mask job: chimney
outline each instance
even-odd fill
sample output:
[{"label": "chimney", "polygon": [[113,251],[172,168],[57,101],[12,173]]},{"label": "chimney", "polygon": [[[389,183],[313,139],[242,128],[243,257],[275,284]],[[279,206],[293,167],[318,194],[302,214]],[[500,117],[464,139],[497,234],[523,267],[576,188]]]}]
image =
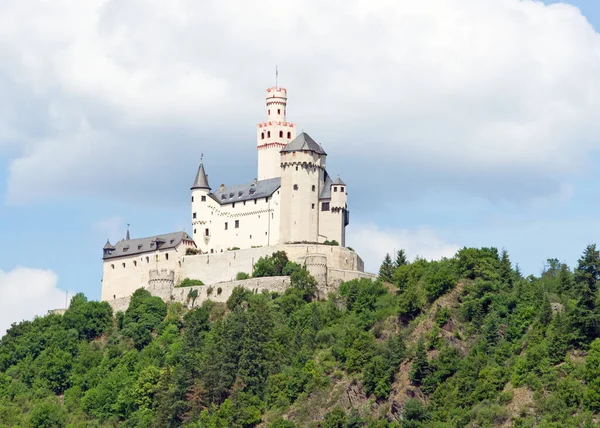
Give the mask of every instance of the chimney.
[{"label": "chimney", "polygon": [[254,178],[253,183],[254,186],[258,185],[257,184],[257,178]]},{"label": "chimney", "polygon": [[220,190],[222,193],[225,188],[225,185],[223,184],[221,184],[220,186]]}]

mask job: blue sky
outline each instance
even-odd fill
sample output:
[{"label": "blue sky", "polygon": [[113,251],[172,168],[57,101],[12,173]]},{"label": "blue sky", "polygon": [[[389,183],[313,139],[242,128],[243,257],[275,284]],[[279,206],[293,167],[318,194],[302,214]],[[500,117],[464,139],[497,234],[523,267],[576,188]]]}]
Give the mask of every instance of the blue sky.
[{"label": "blue sky", "polygon": [[586,245],[600,240],[600,220],[597,212],[600,91],[600,2],[586,0],[565,3],[510,0],[457,1],[452,7],[442,0],[423,2],[347,2],[306,2],[302,8],[274,7],[269,0],[233,8],[215,5],[195,6],[183,1],[159,2],[89,0],[77,3],[7,0],[0,7],[0,90],[0,235],[4,243],[0,257],[0,333],[10,321],[33,316],[64,302],[64,291],[83,292],[91,299],[100,298],[101,246],[124,236],[127,222],[134,238],[189,228],[189,189],[202,152],[212,186],[247,182],[256,176],[255,125],[265,118],[264,89],[272,85],[274,64],[280,64],[280,82],[289,92],[288,118],[322,144],[328,153],[328,170],[348,183],[351,218],[347,241],[363,256],[370,270],[376,270],[382,255],[399,248],[430,258],[450,255],[461,246],[494,246],[505,249],[524,272],[538,274],[547,258],[555,257],[573,265]]}]

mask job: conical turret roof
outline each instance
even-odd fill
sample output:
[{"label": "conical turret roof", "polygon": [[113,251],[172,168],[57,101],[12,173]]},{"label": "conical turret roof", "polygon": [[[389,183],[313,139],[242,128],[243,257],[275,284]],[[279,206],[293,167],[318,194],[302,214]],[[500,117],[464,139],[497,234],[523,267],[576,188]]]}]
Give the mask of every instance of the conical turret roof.
[{"label": "conical turret roof", "polygon": [[115,248],[110,242],[108,238],[107,241],[104,247],[102,248],[105,250],[112,250],[110,249],[114,250]]},{"label": "conical turret roof", "polygon": [[201,161],[198,170],[195,180],[191,189],[206,189],[210,190],[211,189],[208,183],[208,177],[206,173],[203,165],[203,161]]},{"label": "conical turret roof", "polygon": [[312,151],[318,154],[325,155],[327,154],[320,145],[306,133],[302,132],[293,140],[284,147],[281,151],[282,152],[307,151]]}]

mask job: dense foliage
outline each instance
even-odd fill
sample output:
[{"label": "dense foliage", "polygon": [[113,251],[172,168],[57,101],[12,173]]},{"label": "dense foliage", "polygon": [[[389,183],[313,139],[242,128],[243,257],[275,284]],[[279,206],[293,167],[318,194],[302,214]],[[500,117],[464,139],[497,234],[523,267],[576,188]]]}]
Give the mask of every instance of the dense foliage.
[{"label": "dense foliage", "polygon": [[136,291],[127,310],[114,315],[108,304],[90,301],[76,294],[64,316],[54,314],[13,325],[0,342],[0,426],[57,427],[251,427],[260,423],[269,427],[454,427],[515,426],[572,427],[596,426],[600,409],[600,255],[595,246],[587,247],[574,270],[552,258],[540,277],[524,277],[512,266],[507,253],[493,248],[463,248],[451,259],[408,261],[403,251],[383,261],[380,281],[361,280],[346,282],[325,300],[316,301],[317,283],[306,271],[277,253],[258,264],[253,276],[290,275],[292,287],[284,294],[257,294],[238,286],[226,304],[206,303],[190,311],[177,303],[168,305],[144,290]]}]

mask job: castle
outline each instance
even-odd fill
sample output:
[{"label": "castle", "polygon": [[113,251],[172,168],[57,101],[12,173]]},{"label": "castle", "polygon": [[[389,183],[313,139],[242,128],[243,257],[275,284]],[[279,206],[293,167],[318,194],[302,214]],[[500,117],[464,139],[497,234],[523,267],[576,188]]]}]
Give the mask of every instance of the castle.
[{"label": "castle", "polygon": [[[341,281],[363,276],[373,277],[364,273],[364,263],[353,250],[346,248],[346,227],[349,223],[349,212],[347,204],[347,186],[340,178],[332,179],[326,169],[327,152],[304,131],[296,136],[296,125],[287,121],[287,89],[275,86],[267,89],[266,103],[267,120],[257,125],[258,172],[255,180],[243,185],[211,187],[202,158],[191,191],[191,213],[192,237],[183,231],[139,239],[131,239],[128,230],[126,237],[113,245],[108,240],[103,249],[103,269],[102,300],[117,303],[127,298],[138,288],[143,287],[166,299],[174,299],[175,294],[174,286],[184,278],[200,279],[207,285],[220,283],[219,293],[212,296],[213,300],[226,299],[234,285],[249,286],[248,282],[241,284],[232,282],[238,272],[251,273],[255,262],[260,258],[279,250],[285,251],[291,260],[304,264],[317,279],[322,290],[333,287]],[[250,281],[254,288],[280,291],[286,287],[286,278],[272,279],[258,278]]]}]

